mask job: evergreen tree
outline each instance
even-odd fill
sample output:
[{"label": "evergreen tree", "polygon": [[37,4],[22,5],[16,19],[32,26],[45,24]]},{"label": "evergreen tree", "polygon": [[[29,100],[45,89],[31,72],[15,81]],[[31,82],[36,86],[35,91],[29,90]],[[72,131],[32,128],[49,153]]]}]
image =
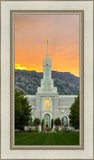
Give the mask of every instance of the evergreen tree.
[{"label": "evergreen tree", "polygon": [[79,92],[78,95],[75,99],[75,101],[72,105],[70,109],[70,112],[69,117],[71,125],[76,129],[79,129]]},{"label": "evergreen tree", "polygon": [[23,92],[24,91],[18,91],[16,88],[15,90],[15,129],[17,129],[24,130],[24,126],[27,125],[29,125],[29,121],[31,116],[31,106],[30,106],[28,101]]}]

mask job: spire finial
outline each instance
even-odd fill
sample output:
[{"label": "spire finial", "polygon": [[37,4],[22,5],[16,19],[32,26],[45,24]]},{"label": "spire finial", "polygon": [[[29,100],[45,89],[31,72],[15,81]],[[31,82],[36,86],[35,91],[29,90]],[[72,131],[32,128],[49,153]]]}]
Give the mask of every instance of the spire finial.
[{"label": "spire finial", "polygon": [[47,38],[47,44],[48,42],[48,36]]},{"label": "spire finial", "polygon": [[50,58],[48,56],[48,36],[47,38],[47,53],[46,58]]}]

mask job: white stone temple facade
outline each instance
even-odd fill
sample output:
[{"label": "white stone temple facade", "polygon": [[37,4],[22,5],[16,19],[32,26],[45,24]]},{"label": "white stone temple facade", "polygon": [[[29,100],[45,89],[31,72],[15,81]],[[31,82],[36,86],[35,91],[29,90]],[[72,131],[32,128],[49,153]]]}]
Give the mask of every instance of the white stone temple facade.
[{"label": "white stone temple facade", "polygon": [[65,125],[69,125],[69,120],[68,116],[70,112],[70,108],[75,99],[75,97],[78,95],[59,95],[55,86],[54,88],[54,80],[52,79],[51,72],[51,59],[49,59],[48,54],[48,39],[47,41],[47,53],[46,57],[43,61],[43,79],[41,79],[41,86],[37,88],[37,92],[36,95],[26,95],[27,99],[28,97],[29,102],[32,107],[32,119],[39,118],[41,121],[41,123],[43,119],[44,123],[44,127],[51,127],[51,122],[52,118],[54,120],[59,117],[62,121],[62,124]]}]

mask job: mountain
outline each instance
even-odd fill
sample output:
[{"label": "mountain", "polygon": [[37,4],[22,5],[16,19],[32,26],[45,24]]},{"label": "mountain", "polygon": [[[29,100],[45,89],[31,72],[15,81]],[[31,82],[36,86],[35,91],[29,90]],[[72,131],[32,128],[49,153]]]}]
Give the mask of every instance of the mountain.
[{"label": "mountain", "polygon": [[[40,85],[41,79],[43,78],[43,74],[41,71],[40,73],[35,71],[18,70],[15,70],[15,88],[17,88],[19,90],[23,90],[26,95],[28,94],[29,95],[35,95],[37,91],[37,87],[41,86]],[[62,72],[52,71],[52,77],[54,80],[54,86],[56,86],[59,94],[62,95],[73,95],[77,94],[77,93],[79,89],[79,77],[77,77],[74,75],[68,72]]]}]

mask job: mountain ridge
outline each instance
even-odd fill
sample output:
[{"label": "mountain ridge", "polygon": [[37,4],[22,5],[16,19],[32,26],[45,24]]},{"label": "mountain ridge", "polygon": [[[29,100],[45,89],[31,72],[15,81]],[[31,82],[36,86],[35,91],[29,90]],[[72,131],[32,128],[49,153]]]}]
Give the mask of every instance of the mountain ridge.
[{"label": "mountain ridge", "polygon": [[[43,72],[29,71],[25,70],[21,70],[15,69],[15,88],[17,88],[19,90],[23,90],[26,95],[28,94],[29,95],[35,95],[37,91],[37,87],[41,86],[40,85],[41,80],[43,77]],[[64,72],[52,71],[52,77],[54,80],[54,86],[57,87],[58,93],[61,95],[68,95],[68,94],[70,95],[77,94],[77,93],[79,89],[79,77],[78,77],[74,75],[69,72]]]}]

